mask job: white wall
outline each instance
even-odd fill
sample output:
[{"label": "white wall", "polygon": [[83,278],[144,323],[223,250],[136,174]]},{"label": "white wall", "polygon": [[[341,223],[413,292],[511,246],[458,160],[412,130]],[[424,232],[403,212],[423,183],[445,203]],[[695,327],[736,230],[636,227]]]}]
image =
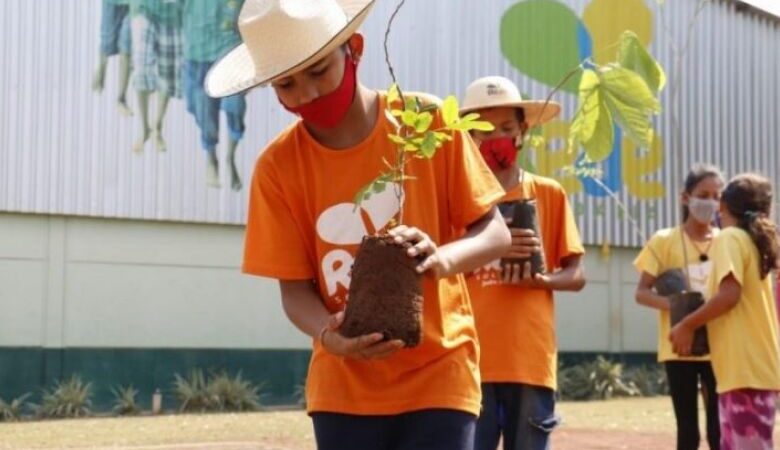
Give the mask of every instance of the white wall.
[{"label": "white wall", "polygon": [[[164,348],[308,348],[308,340],[288,323],[280,306],[278,287],[274,281],[239,274],[244,228],[233,226],[200,225],[28,215],[0,214],[0,346]],[[558,296],[558,324],[560,347],[562,351],[655,351],[655,315],[632,302],[636,276],[630,264],[634,250],[613,249],[610,259],[602,259],[599,248],[590,248],[587,263],[588,286],[583,293]]]},{"label": "white wall", "polygon": [[83,219],[45,216],[0,214],[0,346],[99,347],[254,348],[303,348],[309,342],[283,318],[276,282],[239,274],[243,233],[240,227]]}]

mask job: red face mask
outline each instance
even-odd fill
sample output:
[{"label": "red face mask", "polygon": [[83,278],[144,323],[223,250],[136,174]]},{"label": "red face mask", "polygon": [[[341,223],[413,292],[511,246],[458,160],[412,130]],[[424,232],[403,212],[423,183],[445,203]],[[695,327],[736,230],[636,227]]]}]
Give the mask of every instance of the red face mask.
[{"label": "red face mask", "polygon": [[484,160],[492,171],[498,171],[513,166],[516,162],[518,150],[515,146],[515,139],[508,137],[502,137],[483,141],[480,146],[480,151]]},{"label": "red face mask", "polygon": [[294,107],[289,107],[281,103],[287,110],[301,117],[304,121],[323,128],[333,128],[339,124],[345,116],[353,101],[356,88],[356,74],[357,64],[348,53],[345,58],[345,63],[344,72],[341,83],[333,92],[319,97],[305,104]]}]

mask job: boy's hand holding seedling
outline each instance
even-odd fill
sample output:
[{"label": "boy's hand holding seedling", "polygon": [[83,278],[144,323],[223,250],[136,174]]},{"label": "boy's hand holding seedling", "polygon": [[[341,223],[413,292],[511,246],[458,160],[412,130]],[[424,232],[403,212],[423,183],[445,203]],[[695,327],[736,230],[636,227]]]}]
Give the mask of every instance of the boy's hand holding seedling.
[{"label": "boy's hand holding seedling", "polygon": [[426,233],[415,227],[409,227],[405,225],[400,225],[390,230],[389,234],[394,237],[396,243],[402,244],[408,248],[407,253],[409,257],[416,258],[421,261],[417,266],[417,273],[423,273],[430,271],[430,274],[437,278],[448,275],[452,266],[445,256],[440,253],[436,244]]},{"label": "boy's hand holding seedling", "polygon": [[352,338],[345,337],[337,331],[344,320],[344,311],[331,315],[328,323],[322,330],[319,336],[320,342],[323,347],[332,354],[355,359],[381,359],[389,356],[404,347],[404,342],[398,339],[385,341],[382,333],[374,333]]}]

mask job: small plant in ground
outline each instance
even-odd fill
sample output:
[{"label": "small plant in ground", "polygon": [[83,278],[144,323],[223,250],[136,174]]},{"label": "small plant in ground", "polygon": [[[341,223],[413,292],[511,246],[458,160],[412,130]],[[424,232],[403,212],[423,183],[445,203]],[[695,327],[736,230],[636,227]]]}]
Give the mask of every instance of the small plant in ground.
[{"label": "small plant in ground", "polygon": [[18,421],[22,418],[27,399],[31,396],[27,393],[8,402],[0,398],[0,422]]},{"label": "small plant in ground", "polygon": [[179,412],[205,412],[209,410],[213,402],[207,389],[206,377],[201,369],[193,369],[186,378],[178,374],[174,374],[174,391],[176,396],[180,403]]},{"label": "small plant in ground", "polygon": [[174,390],[176,396],[180,403],[180,412],[230,412],[253,411],[260,409],[260,392],[263,385],[256,385],[249,381],[242,378],[241,372],[232,378],[226,371],[212,372],[207,379],[202,369],[193,369],[186,378],[178,374],[175,375]]},{"label": "small plant in ground", "polygon": [[243,379],[240,371],[235,377],[231,377],[225,370],[218,373],[212,374],[207,384],[206,390],[211,401],[210,406],[212,410],[232,412],[255,411],[261,408],[259,393],[262,387]]},{"label": "small plant in ground", "polygon": [[561,397],[565,400],[605,400],[616,397],[639,396],[641,393],[633,383],[625,378],[622,364],[613,362],[600,355],[595,361],[582,363],[571,367],[563,368],[559,373],[559,390]]},{"label": "small plant in ground", "polygon": [[649,397],[669,394],[669,388],[666,373],[664,369],[659,365],[655,364],[635,367],[630,368],[626,370],[625,378],[635,386],[640,391],[643,396]]},{"label": "small plant in ground", "polygon": [[111,391],[114,397],[114,401],[113,412],[121,416],[132,415],[136,415],[140,413],[140,409],[137,404],[137,399],[138,391],[132,385],[124,387],[118,386]]},{"label": "small plant in ground", "polygon": [[91,413],[91,406],[92,388],[91,383],[86,383],[82,381],[80,377],[74,375],[68,379],[59,382],[52,388],[43,392],[41,405],[37,406],[37,413],[40,417],[47,418],[71,418],[89,416]]},{"label": "small plant in ground", "polygon": [[613,397],[640,396],[640,391],[630,382],[625,380],[623,374],[623,364],[616,363],[599,356],[594,364],[594,371],[592,377],[595,383],[595,391],[598,399],[609,399]]}]

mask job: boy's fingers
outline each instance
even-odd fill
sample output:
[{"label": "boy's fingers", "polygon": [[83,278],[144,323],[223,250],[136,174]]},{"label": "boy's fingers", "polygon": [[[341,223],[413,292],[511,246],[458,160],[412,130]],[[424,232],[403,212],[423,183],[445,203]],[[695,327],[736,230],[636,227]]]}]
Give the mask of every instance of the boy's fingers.
[{"label": "boy's fingers", "polygon": [[430,240],[424,239],[419,242],[413,246],[408,249],[407,254],[412,257],[420,255],[429,255],[433,253],[435,248]]},{"label": "boy's fingers", "polygon": [[515,283],[519,283],[522,278],[521,276],[522,272],[522,268],[521,264],[517,263],[513,265],[513,269],[512,282]]},{"label": "boy's fingers", "polygon": [[396,236],[408,229],[409,227],[405,225],[400,225],[388,231],[389,235]]},{"label": "boy's fingers", "polygon": [[373,333],[364,335],[349,339],[348,350],[351,352],[359,353],[363,351],[368,347],[377,343],[381,341],[384,337],[382,333]]},{"label": "boy's fingers", "polygon": [[536,235],[533,230],[528,229],[512,228],[510,230],[512,236],[515,237],[535,237]]},{"label": "boy's fingers", "polygon": [[427,271],[433,267],[436,261],[435,256],[428,256],[424,261],[417,265],[416,270],[419,273],[423,273]]}]

